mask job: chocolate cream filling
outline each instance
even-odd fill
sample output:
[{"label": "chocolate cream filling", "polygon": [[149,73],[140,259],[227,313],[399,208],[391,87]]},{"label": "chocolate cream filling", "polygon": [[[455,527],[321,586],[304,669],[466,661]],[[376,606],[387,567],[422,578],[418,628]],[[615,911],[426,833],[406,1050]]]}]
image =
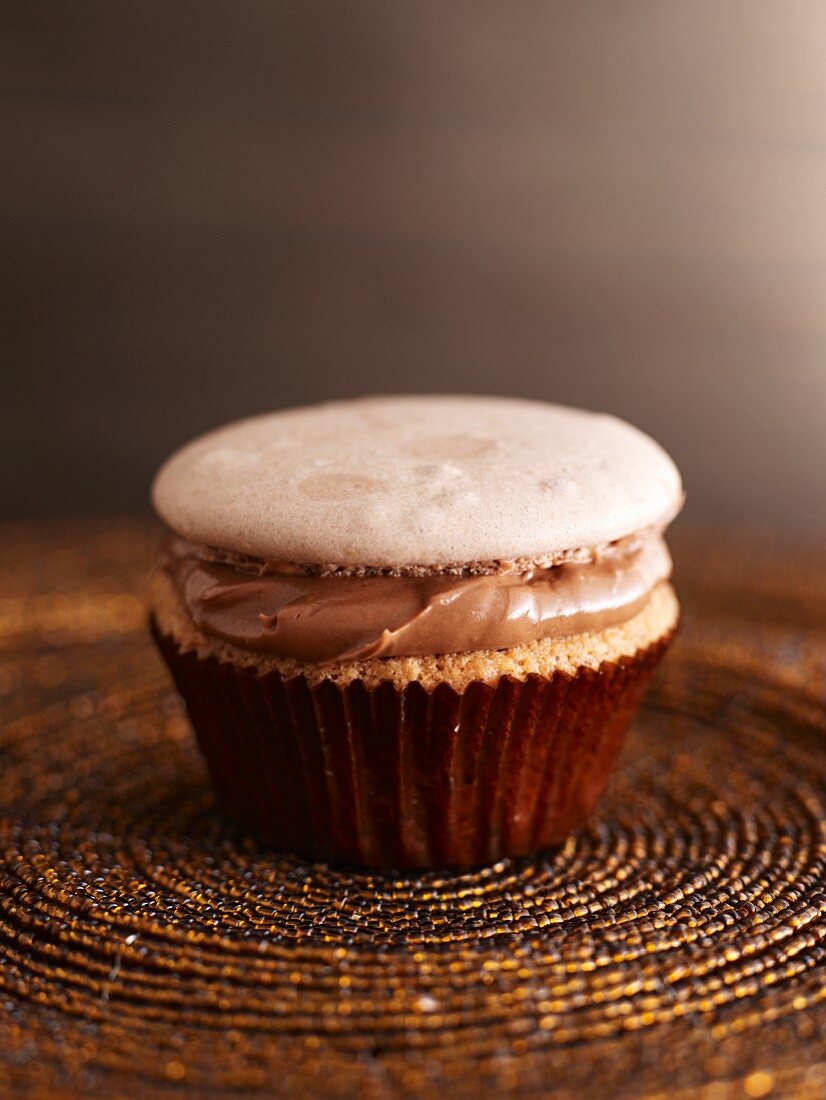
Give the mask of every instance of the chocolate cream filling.
[{"label": "chocolate cream filling", "polygon": [[643,608],[655,586],[671,574],[671,558],[659,532],[651,532],[615,542],[590,553],[590,560],[565,562],[552,567],[485,575],[361,576],[311,575],[299,566],[229,559],[225,553],[199,547],[172,535],[162,551],[160,565],[166,570],[196,627],[203,633],[251,651],[316,663],[383,657],[398,657],[512,648],[547,638],[600,630],[627,621]]}]

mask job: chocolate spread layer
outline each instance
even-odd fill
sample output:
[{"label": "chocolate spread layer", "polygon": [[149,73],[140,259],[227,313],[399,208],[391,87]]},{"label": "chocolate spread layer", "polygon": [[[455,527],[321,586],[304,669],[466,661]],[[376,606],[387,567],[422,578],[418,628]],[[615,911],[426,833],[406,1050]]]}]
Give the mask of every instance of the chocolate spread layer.
[{"label": "chocolate spread layer", "polygon": [[311,575],[298,566],[243,559],[234,560],[171,535],[162,551],[160,565],[167,571],[198,630],[247,650],[315,663],[390,656],[398,657],[512,648],[541,639],[598,630],[626,621],[642,609],[655,585],[669,576],[672,562],[662,536],[651,533],[626,539],[592,552],[589,560],[492,575],[359,576]]}]

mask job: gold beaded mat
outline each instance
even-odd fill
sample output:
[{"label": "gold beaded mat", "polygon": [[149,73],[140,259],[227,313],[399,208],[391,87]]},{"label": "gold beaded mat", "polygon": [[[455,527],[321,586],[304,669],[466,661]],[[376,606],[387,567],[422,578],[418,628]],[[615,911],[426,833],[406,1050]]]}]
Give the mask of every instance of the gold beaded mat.
[{"label": "gold beaded mat", "polygon": [[826,1081],[826,552],[757,538],[690,531],[675,539],[685,624],[627,744],[619,774],[594,821],[556,853],[463,874],[384,877],[311,865],[260,847],[214,815],[203,771],[178,702],[146,636],[140,593],[155,531],[141,521],[6,525],[0,544],[0,813],[0,1094],[51,1097],[190,1096],[359,1097],[823,1097]]}]

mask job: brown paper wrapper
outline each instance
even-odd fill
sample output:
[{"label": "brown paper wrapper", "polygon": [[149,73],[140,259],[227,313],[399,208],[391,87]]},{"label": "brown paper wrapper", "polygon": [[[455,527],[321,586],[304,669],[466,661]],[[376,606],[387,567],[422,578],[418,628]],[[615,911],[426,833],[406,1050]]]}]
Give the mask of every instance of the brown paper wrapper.
[{"label": "brown paper wrapper", "polygon": [[531,853],[560,842],[590,814],[604,787],[627,726],[668,638],[626,659],[572,675],[530,676],[523,682],[504,676],[495,687],[476,681],[460,693],[444,683],[430,693],[414,681],[401,690],[388,681],[369,689],[359,680],[342,689],[328,680],[311,687],[304,677],[285,679],[181,651],[174,640],[153,628],[153,634],[184,700],[222,810],[280,849],[316,858],[387,868],[428,868],[473,865]]}]

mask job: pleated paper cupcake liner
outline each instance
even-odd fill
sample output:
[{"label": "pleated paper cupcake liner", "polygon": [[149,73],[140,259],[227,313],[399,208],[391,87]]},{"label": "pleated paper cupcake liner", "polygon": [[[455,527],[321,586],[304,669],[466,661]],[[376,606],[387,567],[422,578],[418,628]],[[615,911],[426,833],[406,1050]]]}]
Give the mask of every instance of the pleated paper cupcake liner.
[{"label": "pleated paper cupcake liner", "polygon": [[331,861],[386,868],[426,868],[468,866],[531,853],[558,843],[587,818],[602,793],[626,729],[669,639],[596,670],[581,668],[576,675],[529,676],[523,681],[504,676],[495,687],[476,681],[460,692],[443,683],[430,693],[415,681],[400,690],[390,680],[369,688],[360,679],[343,688],[326,679],[313,686],[302,676],[286,679],[181,651],[173,637],[153,632],[185,703],[222,810],[280,849]]}]

